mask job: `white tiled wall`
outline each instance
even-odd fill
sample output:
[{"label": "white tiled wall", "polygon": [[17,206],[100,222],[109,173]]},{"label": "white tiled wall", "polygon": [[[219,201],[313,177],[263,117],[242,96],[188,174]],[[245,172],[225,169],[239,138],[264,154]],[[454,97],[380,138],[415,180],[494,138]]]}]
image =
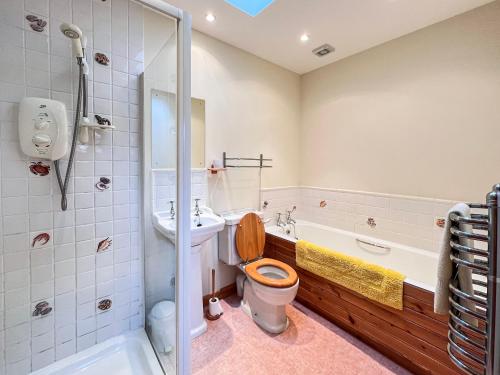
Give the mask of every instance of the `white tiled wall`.
[{"label": "white tiled wall", "polygon": [[[156,169],[152,171],[153,177],[153,209],[155,212],[162,211],[170,211],[171,206],[170,201],[176,201],[176,171],[171,169]],[[207,169],[192,169],[191,174],[191,186],[192,206],[194,206],[194,199],[200,199],[199,204],[206,207],[208,204],[207,200],[208,196],[207,173]]]},{"label": "white tiled wall", "polygon": [[[143,69],[143,29],[142,6],[125,0],[0,0],[0,104],[2,236],[0,258],[0,373],[24,374],[86,348],[117,334],[143,325],[143,262],[139,220],[141,191],[140,182],[140,134],[138,76]],[[110,119],[117,128],[115,132],[97,134],[86,147],[79,145],[68,197],[68,211],[61,212],[60,198],[53,163],[48,176],[36,176],[27,169],[32,161],[20,152],[17,133],[17,110],[20,99],[25,96],[37,96],[60,100],[66,104],[70,121],[74,118],[77,78],[77,66],[72,56],[71,43],[58,29],[62,22],[76,23],[88,37],[88,60],[90,65],[89,98],[90,118],[95,113]],[[25,18],[30,13],[48,22],[44,32],[34,32]],[[53,311],[42,317],[32,315],[35,305],[42,301],[48,302]],[[112,180],[110,189],[101,193],[94,186],[102,175]],[[111,60],[110,66],[97,65],[93,58],[95,52],[105,53]],[[32,246],[33,237],[46,232],[51,238],[44,246]],[[112,308],[104,313],[99,311],[95,305],[104,297],[112,300]],[[113,243],[107,251],[97,253],[97,244],[108,236]]]},{"label": "white tiled wall", "polygon": [[[295,218],[301,219],[411,246],[433,251],[438,251],[443,233],[442,228],[437,225],[436,220],[445,217],[448,210],[457,202],[426,198],[320,188],[292,186],[262,189],[260,207],[266,219],[272,219],[271,224],[276,224],[277,212],[284,213],[296,206]],[[235,202],[224,198],[228,194],[210,195],[206,192],[218,184],[213,183],[222,177],[209,175],[205,170],[192,170],[192,197],[200,197],[202,203],[214,208],[229,203],[227,209],[242,208],[237,206],[239,190],[230,188],[227,183],[221,184],[231,194],[235,194]],[[175,171],[163,170],[153,170],[153,208],[158,211],[168,211],[170,207],[169,200],[175,200]],[[217,244],[215,240],[206,244],[207,248],[203,253],[203,273],[209,275],[210,268],[215,268],[223,281],[222,286],[229,284],[234,276],[232,269],[223,266],[217,259]],[[163,251],[152,257],[151,269],[165,262],[159,269],[165,270],[169,267],[165,260],[165,252]],[[208,276],[203,276],[204,293],[208,293],[210,284]],[[256,182],[247,182],[245,186],[252,192],[255,190]],[[166,279],[159,283],[168,289],[168,280]],[[368,218],[373,218],[374,226],[368,225]],[[163,250],[170,245],[160,241]],[[160,296],[168,295],[168,291],[161,290]],[[150,275],[158,281],[160,276]]]},{"label": "white tiled wall", "polygon": [[260,178],[260,172],[258,168],[229,168],[224,171],[216,174],[208,174],[208,180],[209,203],[215,212],[226,212],[232,210],[238,210],[251,208],[255,209],[259,204]]},{"label": "white tiled wall", "polygon": [[284,213],[289,210],[292,210],[294,205],[296,208],[295,215],[297,218],[301,209],[301,192],[299,187],[282,187],[280,188],[268,188],[262,189],[261,196],[262,201],[259,209],[264,213],[264,217],[266,221],[271,219],[270,224],[276,224],[277,213]]},{"label": "white tiled wall", "polygon": [[[264,211],[267,218],[272,218],[274,224],[277,212],[283,213],[297,205],[296,217],[313,222],[383,239],[406,245],[434,251],[438,251],[443,232],[442,228],[436,224],[436,219],[444,217],[455,202],[443,200],[373,193],[309,187],[287,187],[281,188],[263,189],[261,207],[267,202],[267,206]],[[368,225],[368,218],[373,218],[375,226]]]}]

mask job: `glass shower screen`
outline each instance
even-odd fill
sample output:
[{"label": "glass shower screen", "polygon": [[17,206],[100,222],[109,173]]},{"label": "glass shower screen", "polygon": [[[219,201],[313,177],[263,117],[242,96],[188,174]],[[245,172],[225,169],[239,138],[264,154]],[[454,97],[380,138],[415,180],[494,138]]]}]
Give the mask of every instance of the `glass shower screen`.
[{"label": "glass shower screen", "polygon": [[[185,165],[178,155],[183,152],[189,156],[189,134],[189,119],[190,105],[184,106],[184,97],[189,97],[189,88],[183,90],[189,81],[190,67],[189,58],[183,59],[185,48],[190,53],[190,40],[183,34],[182,21],[144,6],[144,72],[142,79],[144,111],[143,116],[144,169],[144,199],[145,297],[146,331],[164,370],[168,375],[187,371],[180,363],[189,365],[189,346],[182,337],[182,317],[186,315],[178,312],[182,302],[182,277],[178,266],[182,261],[183,247],[187,240],[182,234],[182,221],[184,206],[189,215],[189,207],[183,198],[186,184],[189,193],[189,181],[182,169],[189,170],[190,165]],[[188,355],[179,356],[179,350]],[[182,120],[187,117],[187,122]]]}]

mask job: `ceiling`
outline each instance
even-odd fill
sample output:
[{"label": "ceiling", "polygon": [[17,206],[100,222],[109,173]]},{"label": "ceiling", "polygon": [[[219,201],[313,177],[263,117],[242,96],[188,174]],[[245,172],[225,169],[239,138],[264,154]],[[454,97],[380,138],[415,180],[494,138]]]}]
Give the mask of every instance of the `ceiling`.
[{"label": "ceiling", "polygon": [[[193,18],[193,28],[297,73],[302,74],[380,44],[485,4],[493,0],[277,0],[255,17],[251,17],[228,4],[223,0],[164,0],[169,3],[190,12]],[[335,52],[321,58],[313,55],[311,50],[325,43],[335,46]],[[204,18],[209,11],[216,15],[216,20],[211,24]],[[310,37],[309,42],[300,42],[300,36],[306,32]]]}]

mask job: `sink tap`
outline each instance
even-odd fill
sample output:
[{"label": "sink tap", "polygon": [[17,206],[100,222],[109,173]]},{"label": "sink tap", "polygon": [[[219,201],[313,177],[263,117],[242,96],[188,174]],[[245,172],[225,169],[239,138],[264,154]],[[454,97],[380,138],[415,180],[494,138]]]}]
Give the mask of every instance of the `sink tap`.
[{"label": "sink tap", "polygon": [[202,226],[201,221],[201,211],[199,205],[200,198],[197,198],[193,200],[195,201],[194,216],[196,217],[195,221],[197,221],[197,227],[201,227]]},{"label": "sink tap", "polygon": [[175,215],[174,202],[172,199],[170,202],[171,207],[170,210],[170,217],[172,220],[175,219]]}]

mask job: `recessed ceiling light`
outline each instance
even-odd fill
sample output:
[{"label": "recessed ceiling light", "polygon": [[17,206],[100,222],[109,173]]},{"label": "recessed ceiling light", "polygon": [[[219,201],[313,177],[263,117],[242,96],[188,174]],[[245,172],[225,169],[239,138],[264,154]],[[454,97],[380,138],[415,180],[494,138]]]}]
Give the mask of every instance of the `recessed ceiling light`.
[{"label": "recessed ceiling light", "polygon": [[207,13],[205,18],[206,18],[207,21],[212,23],[213,22],[214,22],[216,18],[214,14],[212,13]]},{"label": "recessed ceiling light", "polygon": [[309,41],[310,38],[308,34],[305,33],[301,35],[300,39],[302,42],[306,42]]}]

